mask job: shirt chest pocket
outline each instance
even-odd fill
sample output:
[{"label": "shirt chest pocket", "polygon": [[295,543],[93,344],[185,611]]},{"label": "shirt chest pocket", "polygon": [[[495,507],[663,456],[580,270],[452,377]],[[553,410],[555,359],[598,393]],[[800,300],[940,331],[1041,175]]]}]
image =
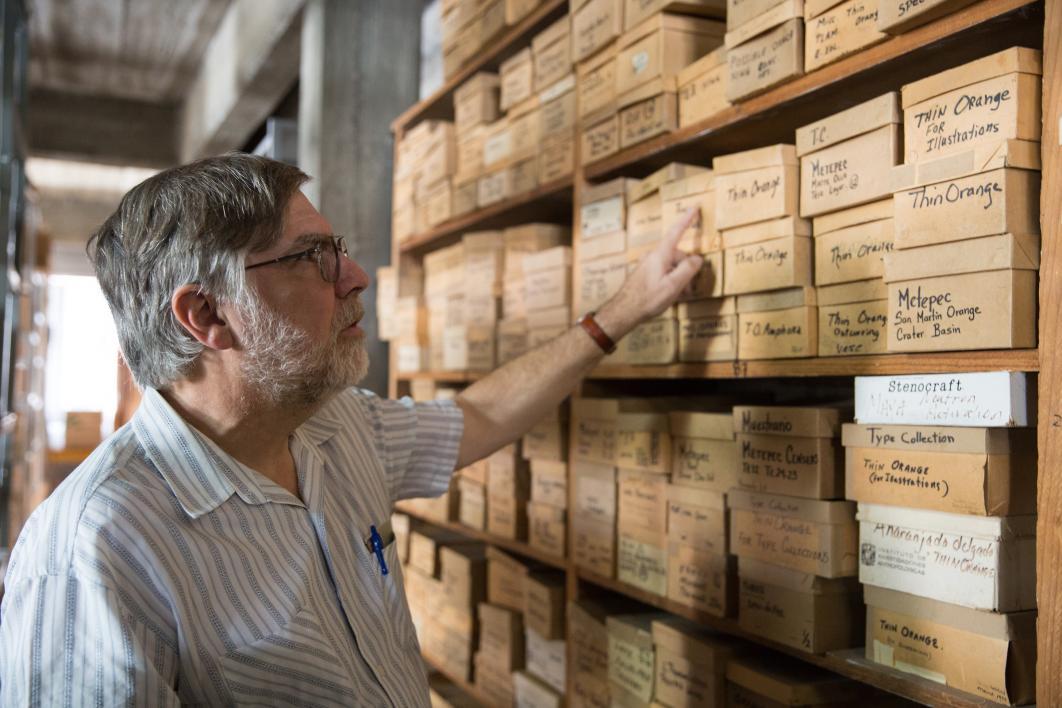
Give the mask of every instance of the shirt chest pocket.
[{"label": "shirt chest pocket", "polygon": [[350,668],[341,661],[328,638],[329,633],[310,604],[298,610],[285,622],[270,629],[270,633],[253,642],[230,649],[219,660],[218,664],[230,694],[231,703],[263,705],[297,705],[307,703],[329,705],[350,705],[356,702]]}]

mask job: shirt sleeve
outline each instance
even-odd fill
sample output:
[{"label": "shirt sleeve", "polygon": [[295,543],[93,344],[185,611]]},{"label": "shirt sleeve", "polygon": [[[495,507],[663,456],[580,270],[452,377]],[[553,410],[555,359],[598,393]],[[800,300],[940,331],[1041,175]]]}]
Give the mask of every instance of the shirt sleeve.
[{"label": "shirt sleeve", "polygon": [[7,589],[0,618],[0,704],[12,706],[64,705],[75,706],[179,705],[177,694],[163,675],[169,667],[176,671],[176,655],[166,647],[156,646],[125,611],[114,593],[105,586],[69,575],[42,575],[25,579]]},{"label": "shirt sleeve", "polygon": [[447,491],[455,469],[464,424],[462,409],[453,401],[414,402],[410,397],[397,400],[373,399],[377,425],[376,431],[379,449],[390,482],[392,501],[411,498],[436,497]]}]

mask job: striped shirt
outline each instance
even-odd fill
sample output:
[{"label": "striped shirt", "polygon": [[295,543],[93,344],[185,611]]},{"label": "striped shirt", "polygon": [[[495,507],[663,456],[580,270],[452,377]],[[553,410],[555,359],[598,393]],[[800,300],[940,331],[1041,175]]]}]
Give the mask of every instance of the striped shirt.
[{"label": "striped shirt", "polygon": [[156,391],[148,390],[134,419],[102,444],[30,517],[12,552],[0,618],[0,705],[153,705],[203,704],[428,706],[427,682],[405,596],[395,543],[384,548],[388,576],[365,543],[371,526],[387,527],[394,500],[438,495],[446,489],[454,469],[464,420],[455,404],[380,400],[370,393],[353,389],[336,396],[292,435],[289,445],[297,467],[301,500],[239,462],[185,422]]}]

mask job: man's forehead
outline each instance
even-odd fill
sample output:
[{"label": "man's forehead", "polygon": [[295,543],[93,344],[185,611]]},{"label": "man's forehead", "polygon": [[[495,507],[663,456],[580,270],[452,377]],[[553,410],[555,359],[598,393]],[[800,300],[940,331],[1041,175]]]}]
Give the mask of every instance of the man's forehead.
[{"label": "man's forehead", "polygon": [[327,237],[333,230],[331,225],[300,191],[296,191],[289,202],[285,211],[283,234],[281,239],[282,243],[291,244],[312,243],[320,240],[323,233]]}]

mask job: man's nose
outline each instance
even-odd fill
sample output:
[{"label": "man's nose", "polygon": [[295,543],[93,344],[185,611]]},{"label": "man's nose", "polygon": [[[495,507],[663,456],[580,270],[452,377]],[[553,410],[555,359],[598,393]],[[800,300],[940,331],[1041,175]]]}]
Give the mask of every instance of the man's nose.
[{"label": "man's nose", "polygon": [[369,286],[371,281],[369,276],[361,266],[351,257],[340,255],[340,271],[339,278],[336,284],[337,293],[340,297],[344,297],[352,291],[360,292],[365,290]]}]

